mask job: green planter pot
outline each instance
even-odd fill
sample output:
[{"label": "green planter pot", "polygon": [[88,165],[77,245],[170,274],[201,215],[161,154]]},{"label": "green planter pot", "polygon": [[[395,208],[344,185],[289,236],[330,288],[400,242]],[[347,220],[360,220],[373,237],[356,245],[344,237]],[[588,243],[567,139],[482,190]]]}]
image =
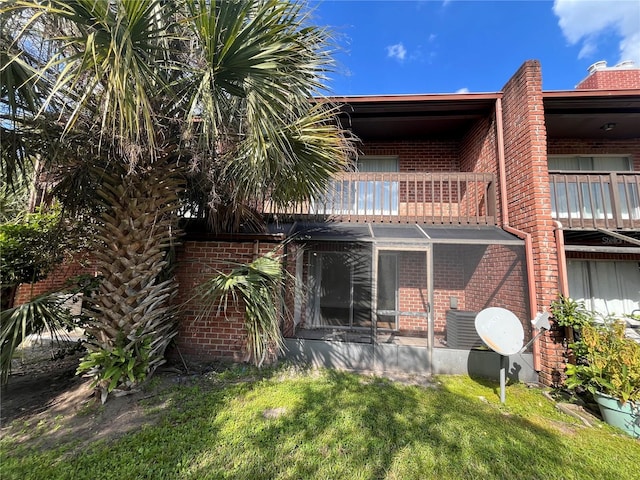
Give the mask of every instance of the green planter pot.
[{"label": "green planter pot", "polygon": [[640,438],[640,404],[629,401],[623,404],[616,398],[598,392],[594,394],[594,399],[598,404],[603,418],[605,422],[622,430],[634,437]]}]

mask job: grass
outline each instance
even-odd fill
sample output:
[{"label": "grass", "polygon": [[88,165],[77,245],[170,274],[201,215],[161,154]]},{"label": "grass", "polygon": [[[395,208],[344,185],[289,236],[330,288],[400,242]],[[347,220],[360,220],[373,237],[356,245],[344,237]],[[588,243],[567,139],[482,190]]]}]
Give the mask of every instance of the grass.
[{"label": "grass", "polygon": [[49,450],[38,448],[35,439],[8,436],[0,441],[0,477],[4,479],[304,479],[468,479],[637,479],[640,466],[640,442],[604,426],[588,428],[557,411],[539,390],[520,385],[508,386],[506,406],[499,403],[498,386],[490,382],[455,376],[439,378],[436,388],[404,385],[379,378],[334,371],[298,371],[282,368],[265,372],[235,370],[189,385],[175,386],[159,393],[153,401],[166,405],[154,423],[111,442],[96,442],[79,451],[73,442]]}]

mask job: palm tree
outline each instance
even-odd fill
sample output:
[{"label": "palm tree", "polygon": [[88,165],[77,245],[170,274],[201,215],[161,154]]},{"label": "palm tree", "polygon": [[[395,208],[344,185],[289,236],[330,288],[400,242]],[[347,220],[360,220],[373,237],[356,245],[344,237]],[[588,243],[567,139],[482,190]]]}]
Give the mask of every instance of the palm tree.
[{"label": "palm tree", "polygon": [[[38,157],[67,213],[92,217],[96,229],[94,253],[104,279],[94,300],[94,317],[90,330],[96,338],[83,368],[88,369],[103,392],[136,381],[153,371],[163,360],[165,350],[175,331],[175,312],[171,300],[178,287],[170,271],[168,251],[180,239],[177,224],[179,210],[206,220],[210,229],[231,232],[243,225],[260,226],[262,206],[267,199],[277,207],[318,195],[332,175],[344,168],[352,151],[352,141],[336,121],[336,106],[309,100],[324,87],[325,76],[331,67],[330,33],[311,24],[303,4],[281,0],[51,0],[33,1],[13,0],[0,7],[1,102],[2,172],[6,183],[27,163]],[[114,365],[133,365],[126,375],[113,375]]]}]

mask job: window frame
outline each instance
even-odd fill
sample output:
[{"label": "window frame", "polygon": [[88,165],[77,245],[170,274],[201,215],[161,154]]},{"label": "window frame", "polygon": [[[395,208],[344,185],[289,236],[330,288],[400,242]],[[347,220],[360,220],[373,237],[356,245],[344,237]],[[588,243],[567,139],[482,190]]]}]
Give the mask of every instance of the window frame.
[{"label": "window frame", "polygon": [[[568,154],[547,154],[547,164],[549,173],[566,173],[591,172],[597,174],[616,172],[635,172],[631,154],[593,154],[589,155],[583,154],[574,155]],[[553,169],[549,167],[549,160],[556,159],[573,159],[578,160],[579,164],[581,159],[590,159],[592,162],[597,159],[603,159],[605,158],[617,158],[626,160],[627,164],[627,168],[622,170],[616,169],[617,170],[587,169],[579,168],[578,170],[572,169]]]}]

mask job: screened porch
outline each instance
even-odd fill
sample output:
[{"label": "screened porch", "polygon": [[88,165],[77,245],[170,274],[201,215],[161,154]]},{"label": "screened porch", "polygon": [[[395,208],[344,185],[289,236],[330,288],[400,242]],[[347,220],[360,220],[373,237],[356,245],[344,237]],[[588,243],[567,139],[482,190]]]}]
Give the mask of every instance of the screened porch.
[{"label": "screened porch", "polygon": [[[309,342],[304,347],[328,348],[315,342],[352,345],[333,347],[345,355],[369,355],[373,361],[390,347],[395,347],[386,361],[399,362],[404,355],[409,368],[438,369],[444,371],[456,371],[456,367],[446,362],[459,362],[475,352],[487,350],[475,331],[475,314],[488,307],[503,307],[513,312],[522,322],[528,340],[531,334],[524,245],[522,241],[495,227],[439,227],[423,225],[306,225],[297,226],[297,241],[290,254],[294,260],[296,281],[298,285],[290,338]],[[354,348],[355,344],[370,346],[371,350]],[[455,358],[446,352],[455,352]]]}]

